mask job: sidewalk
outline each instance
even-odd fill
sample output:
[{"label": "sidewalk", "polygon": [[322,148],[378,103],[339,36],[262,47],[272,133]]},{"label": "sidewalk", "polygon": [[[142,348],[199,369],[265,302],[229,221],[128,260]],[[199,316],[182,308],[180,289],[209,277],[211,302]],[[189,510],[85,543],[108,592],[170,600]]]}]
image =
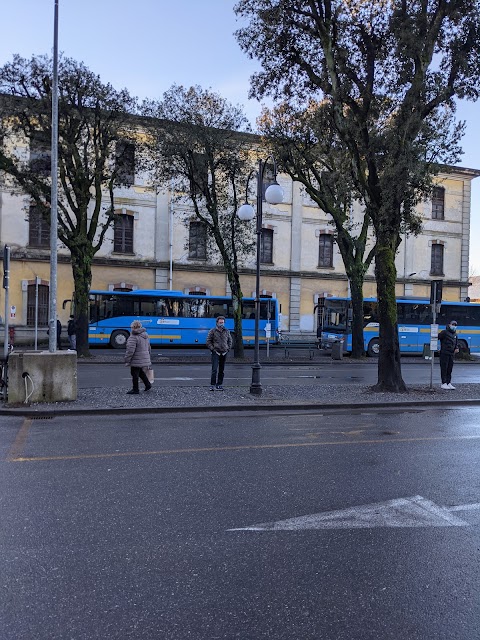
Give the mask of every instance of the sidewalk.
[{"label": "sidewalk", "polygon": [[[242,386],[229,386],[227,377],[224,391],[210,391],[207,383],[203,386],[184,386],[166,387],[157,382],[149,392],[142,391],[138,396],[127,395],[125,387],[109,387],[107,379],[103,388],[79,389],[77,401],[35,404],[18,407],[0,407],[0,415],[18,415],[36,417],[56,415],[97,414],[188,413],[208,410],[213,412],[252,411],[346,410],[351,409],[370,411],[381,408],[406,407],[449,406],[453,405],[470,406],[480,405],[480,383],[456,384],[456,390],[442,390],[436,382],[432,391],[427,384],[410,386],[408,393],[402,394],[373,391],[371,386],[357,383],[353,380],[347,384],[324,383],[319,379],[318,384],[292,385],[266,385],[261,396],[255,396],[249,393],[249,383]],[[312,361],[307,357],[286,360],[278,355],[270,364],[289,364],[332,364],[331,357],[319,356]],[[198,356],[188,359],[158,354],[154,350],[153,364],[180,362],[210,362],[207,354],[199,361]],[[124,353],[118,351],[101,358],[93,358],[94,363],[122,363]],[[334,363],[339,366],[357,364],[348,358]],[[425,361],[420,358],[407,358],[405,362],[417,362],[425,366]],[[78,360],[78,367],[88,367],[89,361]],[[229,366],[246,363],[231,360]]]}]

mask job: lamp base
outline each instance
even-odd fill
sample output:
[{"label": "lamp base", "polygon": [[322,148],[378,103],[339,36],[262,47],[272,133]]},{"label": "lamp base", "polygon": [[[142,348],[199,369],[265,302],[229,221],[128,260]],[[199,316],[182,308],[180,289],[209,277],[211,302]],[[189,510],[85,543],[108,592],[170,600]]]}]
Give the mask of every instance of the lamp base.
[{"label": "lamp base", "polygon": [[258,396],[262,394],[263,390],[260,379],[260,374],[261,366],[259,362],[255,362],[252,366],[252,381],[250,387],[250,393],[253,395],[258,395]]}]

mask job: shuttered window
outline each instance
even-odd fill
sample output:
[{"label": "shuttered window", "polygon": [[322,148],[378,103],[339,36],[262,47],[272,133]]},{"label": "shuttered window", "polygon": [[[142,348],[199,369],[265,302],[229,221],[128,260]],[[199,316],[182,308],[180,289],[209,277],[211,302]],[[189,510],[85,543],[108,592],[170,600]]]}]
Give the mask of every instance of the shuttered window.
[{"label": "shuttered window", "polygon": [[206,252],[207,230],[206,225],[200,221],[190,222],[189,229],[189,258],[204,260],[206,259]]},{"label": "shuttered window", "polygon": [[[48,325],[49,297],[49,287],[46,285],[38,285],[38,326],[43,327]],[[27,290],[27,326],[31,327],[35,327],[36,288],[36,284],[29,284]]]},{"label": "shuttered window", "polygon": [[30,148],[29,167],[32,172],[38,176],[43,177],[48,177],[51,173],[51,145],[49,137],[45,133],[39,132],[35,132],[30,139]]},{"label": "shuttered window", "polygon": [[50,226],[46,219],[43,216],[35,205],[30,205],[28,217],[29,225],[29,246],[43,248],[48,248],[50,244]]},{"label": "shuttered window", "polygon": [[116,143],[115,154],[116,184],[128,186],[133,185],[135,180],[135,145],[125,141],[119,141]]},{"label": "shuttered window", "polygon": [[445,198],[445,189],[441,187],[434,187],[432,194],[432,219],[437,219],[444,220]]},{"label": "shuttered window", "polygon": [[440,244],[433,244],[431,248],[431,275],[444,275],[444,246]]},{"label": "shuttered window", "polygon": [[273,239],[274,233],[272,229],[262,229],[260,249],[260,263],[273,264]]},{"label": "shuttered window", "polygon": [[319,237],[319,260],[318,267],[333,267],[333,236],[329,234],[321,234]]},{"label": "shuttered window", "polygon": [[121,253],[133,253],[133,241],[134,219],[133,215],[123,214],[115,214],[114,223],[114,252]]}]

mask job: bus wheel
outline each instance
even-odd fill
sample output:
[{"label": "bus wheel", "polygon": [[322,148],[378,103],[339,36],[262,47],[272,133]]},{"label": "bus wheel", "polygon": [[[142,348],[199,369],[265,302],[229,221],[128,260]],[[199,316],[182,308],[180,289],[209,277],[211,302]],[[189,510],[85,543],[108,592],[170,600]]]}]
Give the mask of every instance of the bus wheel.
[{"label": "bus wheel", "polygon": [[367,355],[370,357],[377,357],[379,356],[380,348],[380,344],[379,339],[375,338],[369,342],[369,343],[367,351]]},{"label": "bus wheel", "polygon": [[110,340],[110,345],[116,349],[125,348],[126,342],[129,336],[128,332],[120,330],[121,331],[116,331],[112,332]]}]

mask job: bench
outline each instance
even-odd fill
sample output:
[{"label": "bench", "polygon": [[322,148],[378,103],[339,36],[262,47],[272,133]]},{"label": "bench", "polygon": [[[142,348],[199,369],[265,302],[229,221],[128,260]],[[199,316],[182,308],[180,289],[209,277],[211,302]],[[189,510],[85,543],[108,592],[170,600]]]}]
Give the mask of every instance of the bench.
[{"label": "bench", "polygon": [[318,345],[316,341],[307,338],[300,335],[296,336],[287,336],[283,335],[282,338],[281,343],[284,349],[285,358],[289,357],[290,350],[295,349],[308,349],[309,355],[309,359],[312,360]]}]

